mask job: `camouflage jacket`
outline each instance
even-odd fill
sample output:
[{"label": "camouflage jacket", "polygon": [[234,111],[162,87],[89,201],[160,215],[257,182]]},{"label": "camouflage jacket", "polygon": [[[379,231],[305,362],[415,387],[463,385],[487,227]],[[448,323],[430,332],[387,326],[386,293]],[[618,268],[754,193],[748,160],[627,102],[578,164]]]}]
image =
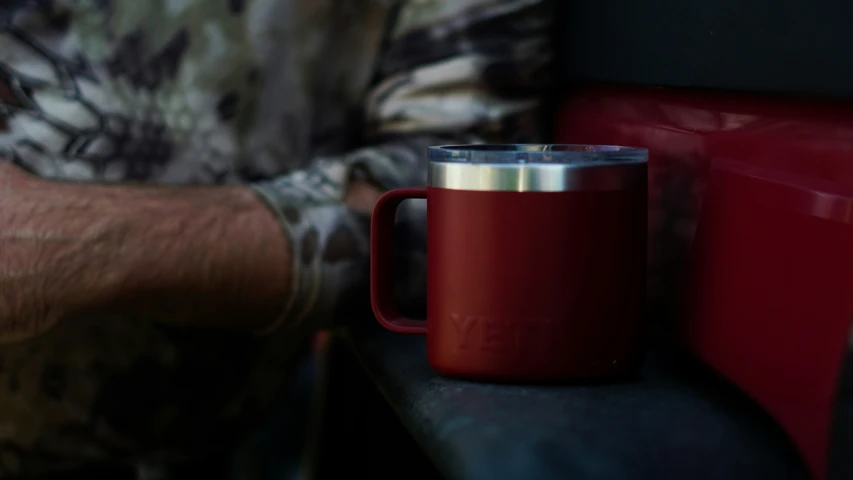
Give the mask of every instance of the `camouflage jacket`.
[{"label": "camouflage jacket", "polygon": [[[538,98],[548,77],[550,1],[535,0],[5,0],[0,5],[0,156],[38,175],[59,180],[185,184],[249,184],[278,217],[294,249],[292,269],[298,280],[292,298],[282,299],[285,319],[322,318],[357,286],[364,285],[368,235],[365,221],[341,203],[349,181],[360,177],[389,188],[425,183],[424,147],[430,144],[454,142],[535,142]],[[129,319],[93,319],[61,325],[35,340],[0,347],[0,477],[16,472],[33,473],[60,465],[161,450],[204,448],[205,442],[229,438],[252,418],[262,418],[287,378],[287,368],[315,322],[301,322],[304,327],[257,336],[172,327]],[[407,212],[414,226],[424,211],[415,205]],[[419,265],[416,251],[410,263]]]}]

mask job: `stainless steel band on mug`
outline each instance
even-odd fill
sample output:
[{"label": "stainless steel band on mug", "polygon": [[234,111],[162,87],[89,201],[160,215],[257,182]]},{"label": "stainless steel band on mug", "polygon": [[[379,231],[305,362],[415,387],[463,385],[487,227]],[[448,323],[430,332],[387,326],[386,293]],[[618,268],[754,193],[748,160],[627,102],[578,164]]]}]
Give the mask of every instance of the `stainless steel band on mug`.
[{"label": "stainless steel band on mug", "polygon": [[606,163],[554,164],[533,163],[529,164],[507,163],[484,164],[480,163],[450,162],[431,161],[429,165],[429,173],[428,186],[456,190],[483,191],[546,192],[585,191],[606,191],[621,190],[645,185],[647,181],[646,160]]}]

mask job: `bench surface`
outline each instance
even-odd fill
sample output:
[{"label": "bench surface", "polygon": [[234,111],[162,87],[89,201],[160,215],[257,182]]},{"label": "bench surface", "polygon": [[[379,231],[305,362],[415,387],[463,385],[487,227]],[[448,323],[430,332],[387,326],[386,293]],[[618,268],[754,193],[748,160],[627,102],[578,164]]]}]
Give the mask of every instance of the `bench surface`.
[{"label": "bench surface", "polygon": [[441,377],[427,365],[424,337],[393,334],[375,327],[366,326],[348,333],[346,339],[361,365],[425,453],[446,478],[471,480],[486,479],[658,479],[679,478],[704,479],[807,478],[802,464],[783,435],[761,410],[703,369],[667,353],[650,354],[638,378],[614,384],[565,386],[528,386],[475,383]]}]

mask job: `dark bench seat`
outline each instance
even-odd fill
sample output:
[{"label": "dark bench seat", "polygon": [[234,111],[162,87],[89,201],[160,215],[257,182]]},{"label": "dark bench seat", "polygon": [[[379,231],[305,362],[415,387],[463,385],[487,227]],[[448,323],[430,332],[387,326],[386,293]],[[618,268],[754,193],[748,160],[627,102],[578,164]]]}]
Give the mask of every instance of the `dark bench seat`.
[{"label": "dark bench seat", "polygon": [[[369,326],[342,335],[338,348],[345,350],[340,363],[367,373],[386,407],[392,410],[438,472],[447,479],[485,480],[508,479],[706,479],[807,478],[803,466],[783,436],[760,410],[706,372],[663,353],[650,356],[639,378],[618,384],[571,386],[521,386],[472,383],[440,377],[426,364],[424,337],[395,335]],[[361,435],[364,442],[377,435],[367,407],[354,414],[363,417],[363,431],[348,442],[351,449]],[[354,396],[339,392],[334,396],[349,404]],[[387,448],[381,443],[371,444],[370,451]]]}]

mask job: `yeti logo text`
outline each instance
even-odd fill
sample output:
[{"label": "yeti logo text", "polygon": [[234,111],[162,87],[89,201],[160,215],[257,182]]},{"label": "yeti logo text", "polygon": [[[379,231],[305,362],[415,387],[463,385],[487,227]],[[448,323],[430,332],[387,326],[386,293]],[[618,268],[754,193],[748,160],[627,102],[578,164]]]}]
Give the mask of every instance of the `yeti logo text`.
[{"label": "yeti logo text", "polygon": [[553,350],[556,331],[554,322],[549,318],[508,319],[474,315],[451,314],[450,317],[456,333],[459,349],[471,349],[505,351],[519,351],[525,348],[535,348],[549,350]]}]

